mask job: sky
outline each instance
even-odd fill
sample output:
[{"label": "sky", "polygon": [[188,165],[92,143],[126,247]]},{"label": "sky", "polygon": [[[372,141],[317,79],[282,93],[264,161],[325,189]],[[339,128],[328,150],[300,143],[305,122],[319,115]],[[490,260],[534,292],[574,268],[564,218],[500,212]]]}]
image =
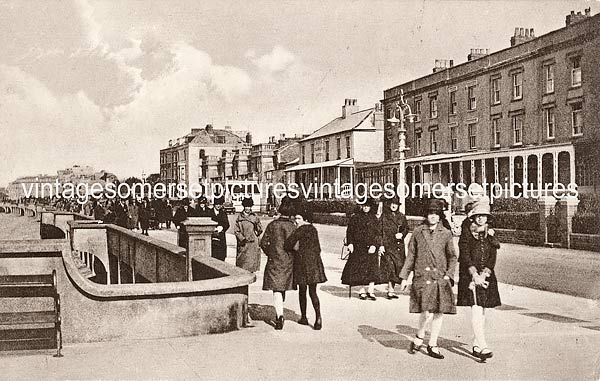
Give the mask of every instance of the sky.
[{"label": "sky", "polygon": [[508,47],[515,27],[535,28],[536,37],[564,26],[566,14],[591,6],[594,15],[600,7],[600,0],[473,1],[430,0],[360,1],[268,1],[180,0],[176,1],[0,0],[0,187],[22,175],[49,174],[76,164],[107,170],[122,178],[159,172],[159,150],[167,146],[169,140],[185,135],[190,129],[212,123],[216,129],[230,124],[234,130],[250,130],[256,143],[274,136],[310,133],[341,114],[344,98],[356,98],[361,109],[373,107],[383,96],[383,90],[430,73],[436,59],[454,59],[455,65],[466,61],[470,48],[488,48],[493,52]]}]

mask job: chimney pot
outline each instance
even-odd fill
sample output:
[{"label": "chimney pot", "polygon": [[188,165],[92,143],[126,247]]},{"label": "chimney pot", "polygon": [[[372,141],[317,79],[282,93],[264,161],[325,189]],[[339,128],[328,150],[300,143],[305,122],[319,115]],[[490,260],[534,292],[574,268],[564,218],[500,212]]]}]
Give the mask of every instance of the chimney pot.
[{"label": "chimney pot", "polygon": [[530,35],[531,37],[535,37],[534,30],[534,28],[531,28],[530,31]]},{"label": "chimney pot", "polygon": [[575,11],[572,10],[570,14],[573,15],[575,15]]},{"label": "chimney pot", "polygon": [[518,36],[519,29],[517,26],[515,29],[514,35],[515,37]]},{"label": "chimney pot", "polygon": [[581,11],[579,11],[578,10],[577,15],[581,16],[579,15],[582,15]]}]

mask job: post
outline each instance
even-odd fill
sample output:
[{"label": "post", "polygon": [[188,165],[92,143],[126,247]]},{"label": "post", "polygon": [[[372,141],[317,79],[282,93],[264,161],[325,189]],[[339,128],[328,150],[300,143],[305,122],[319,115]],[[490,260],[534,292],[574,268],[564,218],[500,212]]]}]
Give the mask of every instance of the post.
[{"label": "post", "polygon": [[572,232],[572,219],[576,212],[579,202],[579,198],[572,196],[567,196],[562,198],[558,201],[559,207],[558,213],[560,230],[561,234],[561,242],[566,249],[570,249],[570,236]]},{"label": "post", "polygon": [[[212,248],[212,235],[217,225],[218,224],[207,217],[192,217],[184,221],[179,233],[179,246],[185,247],[187,250],[186,261],[187,277],[188,281],[193,281],[192,257],[210,257]],[[185,243],[181,241],[185,239]]]},{"label": "post", "polygon": [[541,233],[543,240],[543,245],[548,245],[548,218],[551,214],[552,210],[556,204],[556,199],[552,196],[547,196],[543,195],[538,198],[539,216],[539,224]]}]

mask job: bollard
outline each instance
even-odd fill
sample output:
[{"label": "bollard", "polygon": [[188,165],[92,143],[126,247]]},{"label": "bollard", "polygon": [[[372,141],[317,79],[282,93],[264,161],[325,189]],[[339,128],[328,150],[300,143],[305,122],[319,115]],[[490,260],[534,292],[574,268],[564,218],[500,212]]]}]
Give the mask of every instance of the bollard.
[{"label": "bollard", "polygon": [[187,249],[187,266],[188,280],[193,280],[192,271],[192,257],[210,257],[212,248],[212,235],[217,225],[218,224],[207,217],[191,217],[182,223],[182,226],[179,231],[178,240],[178,245]]}]

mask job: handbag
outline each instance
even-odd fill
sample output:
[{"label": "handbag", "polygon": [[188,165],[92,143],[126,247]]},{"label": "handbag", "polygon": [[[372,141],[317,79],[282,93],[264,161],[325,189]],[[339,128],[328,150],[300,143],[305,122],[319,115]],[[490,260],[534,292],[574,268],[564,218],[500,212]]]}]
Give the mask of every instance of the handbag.
[{"label": "handbag", "polygon": [[348,242],[347,244],[346,238],[344,238],[340,256],[341,261],[342,260],[347,260],[349,256],[350,252],[348,246]]}]

